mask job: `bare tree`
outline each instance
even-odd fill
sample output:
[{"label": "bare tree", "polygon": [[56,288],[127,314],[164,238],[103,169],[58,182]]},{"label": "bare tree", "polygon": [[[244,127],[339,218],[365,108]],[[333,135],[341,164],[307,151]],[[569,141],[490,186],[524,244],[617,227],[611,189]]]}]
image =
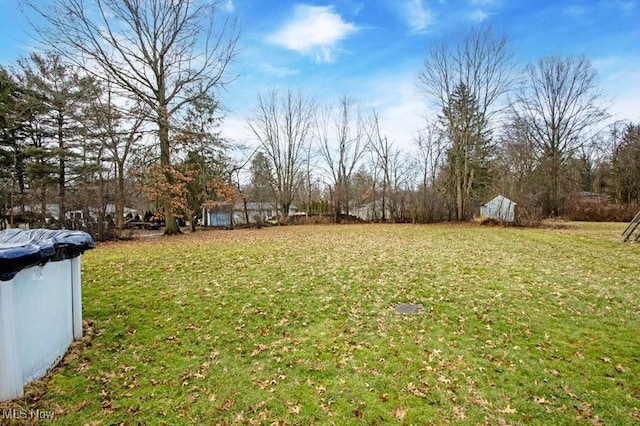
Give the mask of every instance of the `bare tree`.
[{"label": "bare tree", "polygon": [[126,195],[125,184],[126,167],[132,153],[141,139],[144,129],[144,124],[148,117],[148,109],[139,103],[131,105],[121,101],[119,106],[114,98],[118,98],[111,84],[107,83],[103,88],[103,93],[92,102],[89,114],[85,122],[88,134],[100,141],[101,145],[98,160],[111,162],[115,170],[115,227],[121,230],[124,226],[124,212]]},{"label": "bare tree", "polygon": [[439,109],[443,109],[449,106],[457,86],[464,84],[477,101],[480,115],[487,119],[500,110],[498,103],[501,97],[511,89],[513,85],[512,73],[514,69],[513,54],[508,45],[506,37],[495,35],[489,27],[482,29],[473,29],[461,37],[454,44],[443,43],[433,48],[418,74],[419,82],[419,88],[423,94],[432,100]]},{"label": "bare tree", "polygon": [[334,211],[336,218],[342,213],[349,215],[349,206],[351,199],[350,192],[354,173],[367,148],[367,141],[364,120],[360,111],[356,111],[356,118],[353,117],[354,102],[349,97],[344,96],[340,98],[338,108],[327,107],[321,110],[317,122],[317,133],[321,155],[327,165],[333,191]]},{"label": "bare tree", "polygon": [[314,126],[315,102],[300,92],[295,93],[289,90],[280,98],[275,88],[266,95],[258,95],[258,102],[253,114],[247,121],[249,127],[258,140],[262,150],[269,160],[273,169],[273,181],[274,189],[283,219],[288,217],[290,207],[298,192],[300,180],[299,176],[304,165],[306,149],[310,143]]},{"label": "bare tree", "polygon": [[437,178],[444,165],[446,157],[444,147],[446,143],[445,139],[446,137],[436,122],[430,121],[423,130],[419,132],[415,140],[417,151],[416,166],[420,173],[420,181],[418,187],[419,213],[417,216],[424,221],[431,222],[435,220],[435,213],[438,194],[446,198],[446,188],[442,188],[438,184]]},{"label": "bare tree", "polygon": [[442,113],[441,123],[448,136],[450,144],[447,148],[452,176],[451,181],[454,186],[456,218],[462,221],[467,215],[466,207],[471,196],[475,178],[474,173],[475,162],[484,160],[480,154],[487,142],[487,137],[490,132],[492,118],[503,109],[499,100],[513,87],[513,56],[505,37],[494,35],[490,28],[473,29],[453,43],[443,43],[433,48],[419,71],[419,88],[426,97],[430,99]]},{"label": "bare tree", "polygon": [[[37,0],[25,0],[50,26],[37,29],[46,44],[99,77],[108,78],[127,92],[133,98],[147,105],[153,112],[153,120],[157,128],[161,167],[170,185],[172,177],[171,166],[171,144],[169,133],[173,115],[190,103],[226,83],[228,65],[235,55],[238,36],[234,23],[227,18],[218,24],[216,10],[217,2],[201,2],[190,0],[54,0],[43,5]],[[170,200],[163,200],[166,223],[165,234],[180,233]]]},{"label": "bare tree", "polygon": [[[375,109],[365,129],[368,140],[368,149],[373,163],[374,185],[380,184],[380,217],[376,212],[378,200],[374,200],[374,218],[384,221],[389,220],[401,220],[404,213],[405,202],[404,191],[408,186],[409,174],[412,164],[407,158],[382,131],[380,127],[380,118],[378,113]],[[376,193],[375,186],[372,193]]]},{"label": "bare tree", "polygon": [[320,197],[319,192],[319,187],[320,175],[318,171],[317,159],[317,152],[313,144],[308,144],[304,162],[304,167],[302,179],[302,186],[304,194],[299,195],[302,205],[304,205],[306,213],[310,214],[320,214],[323,212],[313,209],[314,200],[316,203]]},{"label": "bare tree", "polygon": [[399,149],[391,149],[388,165],[389,185],[390,193],[389,202],[389,209],[392,221],[405,221],[407,218],[407,195],[409,191],[413,163],[410,157],[406,155]]},{"label": "bare tree", "polygon": [[560,186],[563,169],[576,152],[592,141],[599,124],[609,116],[602,106],[602,95],[596,86],[596,72],[586,57],[566,57],[550,56],[541,59],[535,64],[531,64],[526,67],[526,82],[517,93],[513,107],[513,111],[527,133],[527,138],[533,142],[537,158],[548,177],[545,210],[546,214],[558,214],[560,206]]},{"label": "bare tree", "polygon": [[[388,218],[387,214],[389,210],[388,204],[389,200],[389,194],[391,182],[393,147],[385,134],[383,134],[380,128],[380,122],[378,113],[374,109],[371,120],[371,124],[367,128],[367,134],[369,142],[370,151],[372,155],[374,163],[374,176],[377,177],[377,173],[381,173],[381,220],[385,222]],[[374,185],[378,179],[374,178]],[[374,207],[378,201],[374,200]]]}]

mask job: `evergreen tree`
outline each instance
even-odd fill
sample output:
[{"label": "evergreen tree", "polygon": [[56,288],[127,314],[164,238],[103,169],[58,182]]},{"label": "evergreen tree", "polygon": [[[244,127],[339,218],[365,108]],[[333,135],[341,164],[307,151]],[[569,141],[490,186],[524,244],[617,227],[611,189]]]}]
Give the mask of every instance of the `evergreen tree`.
[{"label": "evergreen tree", "polygon": [[489,160],[491,153],[491,140],[487,122],[481,113],[476,98],[464,83],[459,83],[452,94],[448,104],[443,110],[441,120],[450,141],[450,147],[447,153],[446,169],[449,186],[455,200],[455,214],[456,220],[464,220],[468,214],[468,204],[476,195],[476,190],[488,182]]},{"label": "evergreen tree", "polygon": [[20,79],[25,88],[39,101],[38,114],[34,116],[32,132],[33,151],[30,155],[35,155],[37,159],[33,165],[33,171],[46,177],[49,171],[47,157],[49,153],[53,153],[58,161],[56,174],[57,182],[60,226],[64,226],[64,219],[67,208],[67,189],[69,181],[76,174],[74,168],[77,164],[78,154],[77,148],[82,140],[82,127],[79,120],[81,112],[98,93],[93,79],[82,75],[73,67],[63,62],[59,55],[51,53],[40,54],[32,53],[28,59],[22,58],[18,60],[21,71]]},{"label": "evergreen tree", "polygon": [[192,225],[192,231],[196,229],[195,225],[198,214],[203,207],[211,207],[212,203],[231,200],[233,191],[230,184],[230,160],[227,155],[229,148],[228,144],[220,137],[219,127],[221,120],[219,114],[219,105],[216,99],[209,94],[205,94],[201,97],[193,101],[186,110],[181,125],[174,138],[176,147],[187,151],[187,155],[182,165],[191,180],[187,183],[187,199],[185,205],[186,214],[190,217]]},{"label": "evergreen tree", "polygon": [[274,178],[271,164],[268,157],[262,152],[258,151],[251,161],[250,172],[251,177],[249,190],[248,191],[249,199],[252,201],[262,203],[274,201],[275,197],[273,189]]},{"label": "evergreen tree", "polygon": [[612,168],[614,195],[616,201],[627,202],[640,202],[640,125],[628,124],[625,128],[622,137],[621,143],[616,148],[613,154],[612,163]]}]

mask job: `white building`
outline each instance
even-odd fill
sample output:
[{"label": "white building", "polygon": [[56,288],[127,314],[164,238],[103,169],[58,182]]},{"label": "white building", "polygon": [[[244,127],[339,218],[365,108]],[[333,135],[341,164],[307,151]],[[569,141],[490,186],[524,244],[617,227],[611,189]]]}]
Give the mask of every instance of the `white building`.
[{"label": "white building", "polygon": [[480,207],[480,216],[484,218],[488,218],[504,222],[515,222],[515,211],[517,204],[502,195],[499,195],[494,198]]}]

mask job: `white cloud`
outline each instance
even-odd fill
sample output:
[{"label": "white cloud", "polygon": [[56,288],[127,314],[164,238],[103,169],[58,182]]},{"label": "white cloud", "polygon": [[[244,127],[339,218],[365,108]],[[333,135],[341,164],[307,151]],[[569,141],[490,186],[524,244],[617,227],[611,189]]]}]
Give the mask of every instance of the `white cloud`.
[{"label": "white cloud", "polygon": [[331,62],[334,58],[337,44],[356,30],[356,26],[351,23],[345,22],[339,14],[334,12],[332,6],[319,6],[297,5],[294,10],[294,17],[268,38],[270,42],[305,55],[314,55],[317,61]]},{"label": "white cloud", "polygon": [[231,13],[235,12],[236,8],[236,6],[237,5],[233,4],[233,0],[228,0],[226,1],[225,1],[222,7],[223,7],[223,9],[229,13]]},{"label": "white cloud", "polygon": [[411,152],[414,148],[414,139],[418,131],[425,126],[425,118],[428,113],[428,105],[424,98],[417,91],[414,71],[408,71],[413,69],[413,64],[404,64],[405,71],[394,70],[371,76],[365,83],[365,91],[368,95],[363,94],[359,99],[369,108],[374,107],[379,113],[381,130],[396,147],[406,152]]},{"label": "white cloud", "polygon": [[408,24],[413,31],[420,32],[425,31],[429,25],[433,22],[433,16],[430,10],[428,9],[423,0],[406,0],[402,6],[402,12]]},{"label": "white cloud", "polygon": [[233,13],[235,10],[235,5],[233,1],[234,0],[227,0],[222,3],[222,8],[225,12],[229,13]]},{"label": "white cloud", "polygon": [[283,67],[277,66],[267,63],[256,64],[257,66],[264,74],[278,78],[281,78],[293,76],[299,74],[299,70],[294,69],[287,67]]},{"label": "white cloud", "polygon": [[469,5],[471,10],[468,14],[468,19],[475,23],[481,23],[488,19],[494,12],[502,6],[502,0],[469,0]]},{"label": "white cloud", "polygon": [[489,14],[483,10],[481,9],[476,9],[469,14],[469,19],[473,22],[477,23],[481,23],[485,21],[489,16]]},{"label": "white cloud", "polygon": [[563,11],[564,14],[574,18],[580,18],[588,15],[589,11],[587,7],[580,5],[574,4],[576,5],[570,5],[564,8]]},{"label": "white cloud", "polygon": [[470,4],[476,6],[480,6],[489,7],[494,6],[499,2],[496,0],[470,0]]},{"label": "white cloud", "polygon": [[612,115],[612,120],[630,120],[635,122],[640,120],[640,60],[624,56],[612,56],[595,59],[592,66],[597,70],[605,95],[611,102],[609,111]]},{"label": "white cloud", "polygon": [[413,150],[413,142],[417,132],[425,126],[424,112],[425,108],[424,102],[417,96],[402,98],[381,106],[380,111],[381,126],[382,130],[396,146],[404,151],[408,152]]},{"label": "white cloud", "polygon": [[221,126],[221,136],[226,139],[236,143],[246,144],[253,142],[254,136],[247,126],[246,117],[247,111],[243,112],[230,112],[225,118]]}]

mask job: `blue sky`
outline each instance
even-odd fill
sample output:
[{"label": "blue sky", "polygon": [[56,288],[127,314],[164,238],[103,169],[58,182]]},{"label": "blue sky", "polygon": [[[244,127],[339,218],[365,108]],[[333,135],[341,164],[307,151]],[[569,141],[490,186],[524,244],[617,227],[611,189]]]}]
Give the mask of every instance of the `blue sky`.
[{"label": "blue sky", "polygon": [[[545,55],[587,55],[598,72],[600,85],[611,105],[610,111],[615,119],[640,120],[640,0],[536,0],[356,0],[304,1],[220,0],[221,11],[237,15],[242,29],[239,56],[231,69],[239,76],[222,94],[229,110],[222,131],[228,137],[241,140],[252,139],[244,123],[254,104],[258,93],[270,88],[302,90],[322,102],[336,102],[341,95],[348,95],[364,108],[375,107],[379,112],[385,133],[400,146],[410,146],[413,134],[420,128],[429,103],[416,92],[417,73],[431,46],[454,37],[475,25],[487,25],[507,35],[520,65],[535,61]],[[31,43],[25,18],[20,13],[16,0],[0,0],[0,65],[10,66],[20,54],[25,56]]]}]

